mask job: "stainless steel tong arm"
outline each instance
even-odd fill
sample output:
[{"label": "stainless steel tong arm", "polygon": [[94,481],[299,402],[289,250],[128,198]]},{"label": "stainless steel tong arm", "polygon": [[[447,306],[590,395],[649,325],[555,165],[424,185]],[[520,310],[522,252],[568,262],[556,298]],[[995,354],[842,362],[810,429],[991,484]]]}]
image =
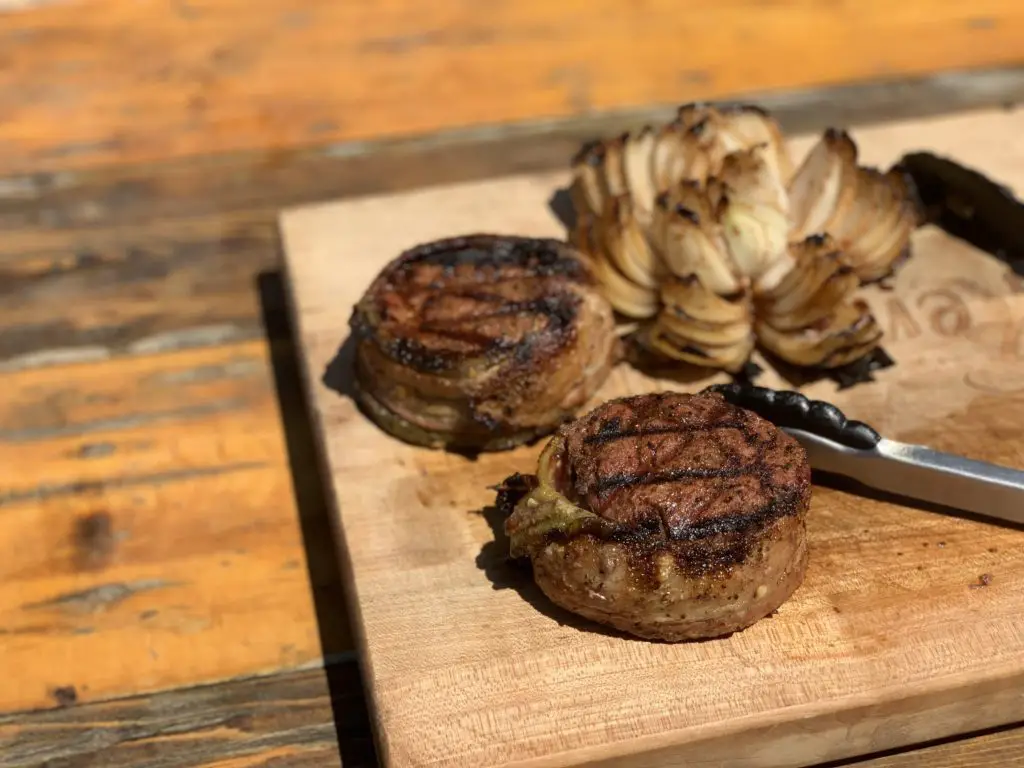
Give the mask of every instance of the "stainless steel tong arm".
[{"label": "stainless steel tong arm", "polygon": [[801,429],[783,428],[804,446],[812,468],[846,476],[875,489],[1017,523],[1024,524],[1024,471],[934,450],[924,446],[903,443],[883,438],[872,448],[854,448]]}]

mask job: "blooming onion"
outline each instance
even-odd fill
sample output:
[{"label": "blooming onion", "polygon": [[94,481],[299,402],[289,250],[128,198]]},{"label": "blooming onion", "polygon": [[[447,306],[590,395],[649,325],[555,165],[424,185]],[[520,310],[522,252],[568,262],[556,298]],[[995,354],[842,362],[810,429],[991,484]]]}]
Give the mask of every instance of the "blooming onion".
[{"label": "blooming onion", "polygon": [[778,124],[758,107],[691,104],[680,107],[673,122],[586,145],[573,161],[574,245],[592,258],[606,296],[619,314],[639,323],[634,338],[648,350],[667,358],[735,372],[744,367],[756,345],[796,367],[838,368],[869,354],[879,345],[882,333],[866,302],[856,296],[859,286],[888,277],[909,254],[911,234],[923,218],[914,188],[898,166],[884,172],[858,164],[858,146],[844,130],[828,129],[799,165],[792,163]]}]

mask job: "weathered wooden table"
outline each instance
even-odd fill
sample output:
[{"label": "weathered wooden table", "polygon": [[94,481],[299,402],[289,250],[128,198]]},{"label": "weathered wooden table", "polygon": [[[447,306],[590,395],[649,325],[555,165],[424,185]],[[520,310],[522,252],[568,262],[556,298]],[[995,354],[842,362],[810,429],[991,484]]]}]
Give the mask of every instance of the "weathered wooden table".
[{"label": "weathered wooden table", "polygon": [[[64,141],[35,131],[20,102],[0,100],[11,107],[32,157],[22,158],[0,143],[0,266],[0,576],[0,766],[373,765],[373,743],[346,619],[338,565],[295,363],[280,274],[276,211],[294,203],[561,166],[583,138],[639,119],[633,115],[406,141],[337,145],[347,128],[323,123],[324,140],[301,149],[259,149],[240,123],[241,140],[223,140],[224,153],[195,152],[186,133],[149,145],[88,144],[89,136],[117,133],[117,121],[69,124]],[[920,114],[1024,98],[1024,73],[1006,72],[800,93],[765,100],[789,129]],[[866,760],[869,766],[1009,766],[1024,752],[1024,731],[1011,728]],[[58,28],[44,21],[0,28],[0,83],[6,60],[32,61],[24,42]],[[191,100],[187,111],[209,131],[217,103]],[[114,22],[89,21],[92,35],[114,35],[133,18],[112,17]],[[432,44],[394,37],[377,41],[377,49]],[[247,66],[226,48],[216,71]],[[171,3],[186,22],[202,4]],[[402,117],[382,112],[366,118],[381,123]],[[301,13],[280,23],[308,25]],[[843,79],[871,73],[836,70]],[[702,93],[698,70],[688,84]],[[727,72],[737,83],[749,72]]]}]

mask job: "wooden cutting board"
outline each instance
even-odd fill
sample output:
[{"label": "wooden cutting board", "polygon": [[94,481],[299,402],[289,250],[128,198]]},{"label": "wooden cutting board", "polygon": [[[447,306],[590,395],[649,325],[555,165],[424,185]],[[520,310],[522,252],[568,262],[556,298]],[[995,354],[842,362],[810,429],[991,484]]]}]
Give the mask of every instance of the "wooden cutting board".
[{"label": "wooden cutting board", "polygon": [[[527,575],[506,564],[507,545],[493,511],[491,487],[514,471],[531,472],[541,445],[473,460],[405,445],[380,432],[352,402],[347,320],[352,306],[380,267],[406,247],[433,238],[475,231],[551,236],[564,234],[547,203],[568,175],[556,173],[429,189],[396,196],[333,202],[283,213],[288,273],[308,389],[340,525],[339,535],[383,762],[392,766],[716,765],[795,766],[862,754],[1024,718],[1024,531],[816,486],[809,521],[811,560],[805,583],[776,615],[726,639],[690,644],[658,644],[605,635],[546,602]],[[878,374],[876,382],[841,391],[826,381],[805,387],[807,394],[836,402],[852,417],[872,422],[886,435],[1024,468],[1024,293],[1003,264],[928,227],[915,234],[915,255],[890,292],[869,291],[869,299],[887,332],[886,346],[898,364]],[[1024,190],[1024,111],[995,111],[855,131],[866,162],[888,164],[909,149],[947,152]],[[684,383],[646,377],[624,364],[615,371],[597,399],[662,388],[698,390],[712,380]],[[800,157],[812,138],[793,141]],[[786,385],[769,371],[765,384]]]}]

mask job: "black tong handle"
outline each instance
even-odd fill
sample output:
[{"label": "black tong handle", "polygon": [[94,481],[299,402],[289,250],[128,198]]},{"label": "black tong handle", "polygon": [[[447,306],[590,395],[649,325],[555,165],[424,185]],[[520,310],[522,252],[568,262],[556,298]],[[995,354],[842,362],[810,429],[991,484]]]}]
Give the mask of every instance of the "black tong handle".
[{"label": "black tong handle", "polygon": [[880,434],[866,423],[848,419],[838,407],[823,401],[811,400],[799,392],[778,390],[746,384],[732,383],[708,386],[704,391],[721,394],[727,402],[754,412],[781,428],[799,429],[856,449],[872,449],[882,440]]}]

